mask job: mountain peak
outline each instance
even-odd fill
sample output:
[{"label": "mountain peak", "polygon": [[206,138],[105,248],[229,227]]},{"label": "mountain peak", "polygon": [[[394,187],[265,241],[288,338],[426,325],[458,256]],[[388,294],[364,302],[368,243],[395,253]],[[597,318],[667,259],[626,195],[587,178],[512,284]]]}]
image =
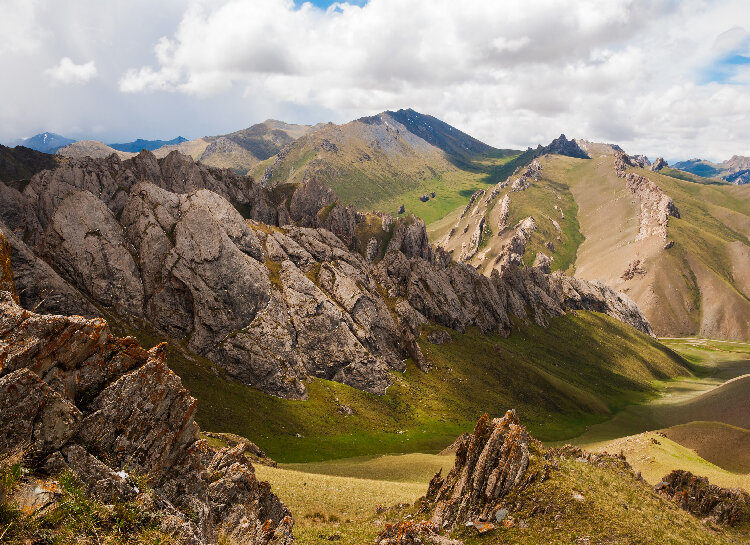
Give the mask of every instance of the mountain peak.
[{"label": "mountain peak", "polygon": [[53,154],[59,149],[76,141],[53,132],[46,131],[28,138],[22,139],[19,144],[31,149],[47,153]]}]

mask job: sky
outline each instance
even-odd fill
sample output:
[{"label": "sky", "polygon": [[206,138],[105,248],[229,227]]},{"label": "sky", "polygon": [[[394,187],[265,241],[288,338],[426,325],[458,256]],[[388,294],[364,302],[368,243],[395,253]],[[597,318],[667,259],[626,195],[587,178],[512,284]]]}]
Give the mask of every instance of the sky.
[{"label": "sky", "polygon": [[547,143],[558,135],[617,143],[630,152],[674,159],[700,157],[719,161],[735,154],[750,155],[750,2],[746,0],[579,0],[571,3],[554,0],[358,0],[352,2],[273,0],[0,0],[0,143],[46,131],[107,142],[225,134],[271,117],[297,123],[344,122],[385,110],[410,107],[435,116],[498,148],[523,148]]}]

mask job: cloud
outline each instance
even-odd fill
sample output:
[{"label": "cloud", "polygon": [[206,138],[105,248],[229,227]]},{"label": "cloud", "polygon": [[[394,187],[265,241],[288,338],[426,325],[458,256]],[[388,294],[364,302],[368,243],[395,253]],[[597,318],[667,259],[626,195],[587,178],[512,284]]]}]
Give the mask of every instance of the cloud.
[{"label": "cloud", "polygon": [[39,48],[41,42],[40,37],[42,30],[37,23],[36,17],[38,2],[34,0],[0,0],[0,12],[2,16],[0,20],[0,55],[9,54],[30,54]]},{"label": "cloud", "polygon": [[[695,0],[637,0],[585,1],[563,4],[550,0],[456,2],[452,0],[372,0],[364,5],[339,3],[326,10],[288,0],[195,1],[187,8],[173,34],[158,41],[153,52],[155,63],[128,70],[119,81],[119,89],[130,94],[162,90],[197,97],[220,95],[238,87],[249,100],[261,96],[306,108],[337,112],[344,119],[401,106],[411,106],[458,123],[460,127],[496,145],[521,147],[550,139],[563,131],[571,135],[631,143],[640,151],[684,153],[698,145],[655,121],[723,135],[720,118],[738,123],[740,132],[750,138],[750,128],[743,89],[727,90],[721,85],[703,88],[705,69],[745,41],[746,31],[730,23],[750,14],[747,4],[731,0],[713,5]],[[717,118],[707,119],[705,112],[714,112]],[[686,115],[690,108],[702,115]],[[668,133],[673,140],[659,138]]]},{"label": "cloud", "polygon": [[57,83],[66,84],[80,84],[88,82],[97,75],[97,71],[94,60],[83,64],[76,64],[68,57],[63,57],[57,65],[52,68],[46,70],[45,73]]},{"label": "cloud", "polygon": [[[78,0],[63,10],[52,0],[0,0],[0,7],[12,4],[13,24],[0,17],[0,29],[11,32],[13,53],[0,56],[0,101],[0,139],[46,130],[116,141],[140,137],[197,136],[230,132],[271,116],[294,122],[346,121],[388,109],[411,107],[438,117],[497,147],[521,148],[547,142],[560,134],[619,143],[631,152],[675,158],[699,155],[718,160],[735,153],[750,154],[750,66],[739,61],[750,54],[747,29],[736,25],[750,19],[748,0],[586,0],[564,3],[554,0],[371,0],[367,3],[278,0]],[[63,73],[60,57],[94,62],[95,85],[49,85],[53,73]],[[76,82],[75,70],[61,79]]]}]

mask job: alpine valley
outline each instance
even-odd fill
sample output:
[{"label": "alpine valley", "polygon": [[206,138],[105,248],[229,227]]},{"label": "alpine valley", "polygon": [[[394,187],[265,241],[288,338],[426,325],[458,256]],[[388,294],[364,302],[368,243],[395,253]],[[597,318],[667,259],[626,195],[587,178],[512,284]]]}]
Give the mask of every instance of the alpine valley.
[{"label": "alpine valley", "polygon": [[46,134],[0,152],[0,541],[15,545],[44,543],[341,544],[660,543],[746,543],[750,536],[750,190],[741,156],[721,164],[695,160],[669,166],[664,159],[632,155],[618,145],[562,136],[526,151],[493,147],[432,116],[406,109],[360,118],[344,124],[300,125],[271,120],[225,135],[112,144]]}]

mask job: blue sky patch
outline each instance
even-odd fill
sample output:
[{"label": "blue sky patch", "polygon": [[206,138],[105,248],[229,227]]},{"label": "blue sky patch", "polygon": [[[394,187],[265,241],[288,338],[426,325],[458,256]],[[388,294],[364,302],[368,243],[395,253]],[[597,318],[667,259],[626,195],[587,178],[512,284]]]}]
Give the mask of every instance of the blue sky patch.
[{"label": "blue sky patch", "polygon": [[298,6],[304,3],[308,2],[319,8],[324,10],[331,6],[332,4],[337,3],[347,3],[361,6],[366,4],[368,0],[348,0],[345,2],[338,0],[295,0],[295,2]]},{"label": "blue sky patch", "polygon": [[734,83],[733,78],[738,71],[743,66],[750,65],[750,57],[734,52],[718,59],[712,64],[703,70],[700,76],[700,83],[704,84],[713,83],[729,84]]}]

